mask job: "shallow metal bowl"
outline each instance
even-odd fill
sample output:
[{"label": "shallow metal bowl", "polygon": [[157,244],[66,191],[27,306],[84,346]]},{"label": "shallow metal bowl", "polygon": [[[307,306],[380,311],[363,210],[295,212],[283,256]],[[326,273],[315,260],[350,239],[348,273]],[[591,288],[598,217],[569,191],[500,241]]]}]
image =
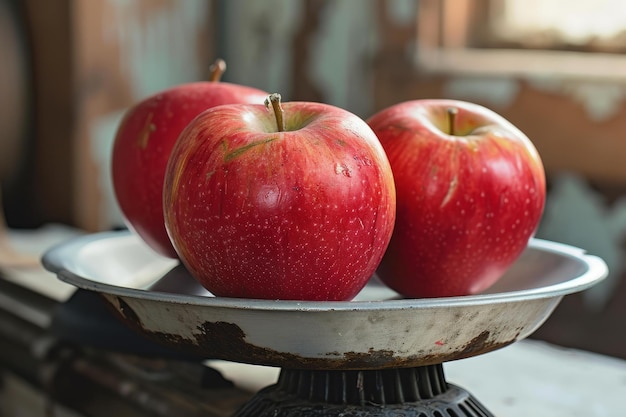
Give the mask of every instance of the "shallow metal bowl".
[{"label": "shallow metal bowl", "polygon": [[468,296],[422,299],[403,299],[374,278],[352,302],[307,302],[214,297],[198,284],[177,261],[161,257],[153,252],[135,235],[128,232],[110,232],[90,235],[74,239],[50,250],[44,255],[43,264],[63,281],[80,288],[101,293],[126,323],[155,340],[203,357],[298,369],[376,369],[427,365],[474,356],[500,348],[528,336],[544,322],[565,295],[585,290],[604,278],[608,273],[606,264],[599,258],[567,245],[536,239],[532,240],[524,253],[499,282],[486,293]]}]

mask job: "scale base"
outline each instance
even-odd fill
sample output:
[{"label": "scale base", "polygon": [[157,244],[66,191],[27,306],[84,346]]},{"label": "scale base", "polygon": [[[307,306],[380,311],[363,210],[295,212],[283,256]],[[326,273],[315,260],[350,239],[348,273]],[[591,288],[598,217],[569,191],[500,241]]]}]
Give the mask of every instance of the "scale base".
[{"label": "scale base", "polygon": [[442,364],[404,369],[335,371],[282,370],[277,383],[260,391],[233,416],[236,417],[303,417],[307,416],[328,417],[495,417],[469,393],[462,388],[446,382]]}]

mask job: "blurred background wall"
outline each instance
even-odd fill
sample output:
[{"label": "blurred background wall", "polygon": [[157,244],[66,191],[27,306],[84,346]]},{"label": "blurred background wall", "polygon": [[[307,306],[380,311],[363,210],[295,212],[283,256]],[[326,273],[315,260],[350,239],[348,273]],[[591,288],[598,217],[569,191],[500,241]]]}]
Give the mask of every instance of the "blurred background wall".
[{"label": "blurred background wall", "polygon": [[611,278],[588,293],[569,296],[534,337],[626,358],[626,338],[622,323],[626,315],[626,281],[623,277],[623,246],[626,229],[626,137],[626,63],[625,22],[619,20],[625,6],[615,1],[542,2],[517,0],[302,0],[245,1],[241,0],[0,0],[0,183],[4,210],[10,228],[35,228],[48,223],[62,223],[91,232],[124,226],[112,194],[108,164],[114,132],[124,111],[137,100],[174,84],[205,79],[212,61],[219,56],[229,64],[223,80],[281,93],[285,99],[324,101],[347,109],[364,118],[386,106],[409,99],[445,97],[472,101],[491,108],[513,122],[533,140],[544,160],[550,185],[547,210],[538,236],[583,247],[605,259],[611,268]]}]

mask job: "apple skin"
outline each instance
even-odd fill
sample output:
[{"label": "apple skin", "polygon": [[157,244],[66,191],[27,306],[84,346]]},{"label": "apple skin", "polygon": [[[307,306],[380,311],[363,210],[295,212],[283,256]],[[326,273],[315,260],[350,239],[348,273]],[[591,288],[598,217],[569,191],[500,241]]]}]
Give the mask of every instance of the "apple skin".
[{"label": "apple skin", "polygon": [[[439,297],[469,295],[483,291],[495,283],[521,254],[534,234],[542,216],[545,202],[546,184],[544,169],[538,153],[529,139],[518,129],[498,114],[480,105],[454,100],[424,99],[400,103],[382,110],[366,120],[382,142],[393,170],[397,194],[397,212],[396,227],[387,251],[377,272],[378,277],[391,288],[407,297]],[[456,109],[457,114],[450,120],[449,109]],[[449,134],[452,120],[454,134]]]},{"label": "apple skin", "polygon": [[244,298],[298,300],[350,300],[361,290],[376,270],[390,239],[395,219],[395,191],[391,168],[377,137],[362,119],[342,109],[322,103],[289,102],[282,105],[285,130],[278,132],[276,118],[270,107],[250,105],[219,106],[203,112],[184,130],[174,148],[167,168],[163,196],[166,228],[183,264],[200,283],[216,296]]},{"label": "apple skin", "polygon": [[117,202],[125,218],[127,226],[138,234],[150,247],[163,256],[177,258],[176,253],[165,230],[162,206],[162,192],[166,166],[172,148],[180,133],[193,118],[206,109],[222,104],[245,103],[263,103],[268,93],[251,87],[216,81],[201,81],[178,85],[162,91],[144,99],[129,109],[124,116],[115,136],[112,157],[112,181]]}]

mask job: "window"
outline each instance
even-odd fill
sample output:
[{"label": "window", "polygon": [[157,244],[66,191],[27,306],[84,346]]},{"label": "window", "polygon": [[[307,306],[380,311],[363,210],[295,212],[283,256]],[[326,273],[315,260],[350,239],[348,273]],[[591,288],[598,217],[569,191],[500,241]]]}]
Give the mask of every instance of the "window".
[{"label": "window", "polygon": [[518,74],[522,75],[535,74],[606,79],[624,79],[626,75],[626,2],[620,0],[420,0],[418,12],[417,63],[422,70],[444,72]]},{"label": "window", "polygon": [[506,42],[519,43],[523,46],[550,49],[575,49],[591,51],[623,52],[626,32],[626,8],[622,0],[574,0],[570,1],[514,0],[502,0],[492,3],[489,22],[493,36]]}]

